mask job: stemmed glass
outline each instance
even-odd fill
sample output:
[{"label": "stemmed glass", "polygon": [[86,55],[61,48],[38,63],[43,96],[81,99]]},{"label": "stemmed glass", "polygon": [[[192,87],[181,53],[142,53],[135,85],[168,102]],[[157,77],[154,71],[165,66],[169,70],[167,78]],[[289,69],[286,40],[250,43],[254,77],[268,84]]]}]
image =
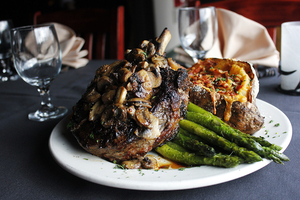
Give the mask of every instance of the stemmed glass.
[{"label": "stemmed glass", "polygon": [[193,59],[195,63],[200,59],[203,59],[208,51],[212,48],[217,36],[217,21],[215,9],[214,7],[196,8],[198,7],[185,7],[179,9],[178,23],[179,31],[179,35],[181,44],[184,49]]},{"label": "stemmed glass", "polygon": [[28,114],[28,119],[36,121],[44,121],[61,117],[67,113],[67,109],[64,107],[55,107],[51,102],[49,86],[51,82],[60,72],[62,64],[61,51],[54,25],[51,24],[47,25],[42,25],[30,26],[15,28],[11,30],[11,39],[13,60],[16,70],[22,79],[29,84],[36,87],[41,97],[41,107],[35,112]]},{"label": "stemmed glass", "polygon": [[11,20],[4,20],[0,21],[0,64],[1,68],[0,77],[0,82],[3,82],[13,80],[17,80],[19,77],[12,67],[11,68],[12,63],[11,58],[11,44],[10,33],[10,29],[13,28],[13,24]]}]

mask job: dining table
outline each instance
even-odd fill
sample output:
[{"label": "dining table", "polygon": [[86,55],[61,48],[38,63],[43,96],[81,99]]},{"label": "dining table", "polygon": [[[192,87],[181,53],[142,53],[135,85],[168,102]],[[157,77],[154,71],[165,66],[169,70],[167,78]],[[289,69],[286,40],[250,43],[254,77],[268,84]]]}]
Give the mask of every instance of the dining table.
[{"label": "dining table", "polygon": [[[0,82],[0,199],[132,199],[156,199],[187,199],[191,200],[210,199],[300,199],[300,191],[300,97],[281,93],[277,89],[281,81],[277,68],[275,76],[259,78],[259,88],[258,99],[280,110],[288,119],[292,128],[292,137],[284,153],[289,157],[290,161],[279,164],[272,162],[261,168],[243,176],[206,185],[198,186],[188,188],[184,187],[185,181],[180,179],[179,184],[183,186],[176,189],[152,189],[157,187],[142,188],[126,187],[126,181],[122,180],[123,185],[102,184],[75,173],[70,173],[66,166],[59,162],[55,158],[49,144],[53,131],[62,120],[67,120],[64,117],[43,122],[30,121],[27,116],[29,112],[36,110],[40,103],[40,98],[35,87],[29,85],[20,78],[15,81]],[[86,66],[77,69],[71,68],[63,71],[52,81],[50,89],[53,104],[57,106],[64,106],[68,108],[67,116],[72,113],[72,108],[82,96],[90,82],[94,78],[95,72],[100,66],[114,62],[116,60],[90,60]],[[181,173],[179,169],[163,169],[167,170],[176,170]],[[84,151],[78,145],[78,151]],[[55,152],[59,155],[65,152]],[[113,168],[110,170],[122,170]],[[128,184],[132,181],[128,178]]]}]

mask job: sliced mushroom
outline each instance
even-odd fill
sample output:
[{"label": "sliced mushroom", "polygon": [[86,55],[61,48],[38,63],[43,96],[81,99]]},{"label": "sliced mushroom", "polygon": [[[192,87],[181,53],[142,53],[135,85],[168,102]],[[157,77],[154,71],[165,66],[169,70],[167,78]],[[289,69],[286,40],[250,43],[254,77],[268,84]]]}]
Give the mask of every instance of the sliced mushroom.
[{"label": "sliced mushroom", "polygon": [[99,101],[95,103],[92,107],[89,113],[89,121],[93,121],[95,120],[101,115],[104,110],[105,106],[104,104],[101,105],[100,101]]},{"label": "sliced mushroom", "polygon": [[146,54],[142,49],[136,48],[134,49],[133,49],[128,53],[125,54],[125,59],[130,62],[137,63],[138,63],[145,60],[146,58]]},{"label": "sliced mushroom", "polygon": [[140,161],[136,159],[137,160],[133,160],[123,161],[122,163],[122,167],[123,165],[125,169],[137,169],[141,168],[141,163]]},{"label": "sliced mushroom", "polygon": [[116,93],[116,90],[109,90],[109,91],[103,94],[101,100],[102,98],[102,100],[104,104],[108,104],[112,102],[113,102],[114,97]]},{"label": "sliced mushroom", "polygon": [[127,91],[125,87],[121,86],[120,86],[117,91],[115,99],[115,103],[117,103],[122,104],[126,99]]},{"label": "sliced mushroom", "polygon": [[137,97],[146,99],[146,100],[151,98],[153,92],[152,85],[150,78],[146,70],[142,69],[134,74],[135,75],[131,76],[131,80],[133,89],[132,91],[134,92]]},{"label": "sliced mushroom", "polygon": [[113,107],[113,114],[114,112],[113,116],[117,119],[123,121],[125,121],[127,118],[127,111],[126,107],[122,104],[115,104]]},{"label": "sliced mushroom", "polygon": [[109,65],[104,65],[97,69],[96,74],[97,75],[103,76],[107,76],[112,73],[115,69],[117,67],[124,64],[125,61],[123,60],[119,60],[121,61],[116,61],[112,63]]},{"label": "sliced mushroom", "polygon": [[166,68],[168,65],[168,63],[166,59],[162,56],[155,54],[157,55],[152,56],[151,61],[152,59],[152,61],[155,65],[157,67],[162,68]]},{"label": "sliced mushroom", "polygon": [[101,94],[96,91],[94,87],[86,96],[86,98],[85,98],[87,102],[92,102],[90,103],[96,102],[99,98],[100,100]]},{"label": "sliced mushroom", "polygon": [[126,67],[122,68],[118,71],[119,77],[119,81],[125,83],[127,82],[129,78],[132,74],[132,72],[126,68],[124,68]]},{"label": "sliced mushroom", "polygon": [[145,128],[143,132],[139,132],[137,136],[142,137],[148,140],[152,140],[157,138],[159,137],[161,133],[159,129],[159,121],[147,108],[143,108],[141,107],[137,109],[135,113],[135,119],[137,123],[138,124],[142,127],[146,127]]},{"label": "sliced mushroom", "polygon": [[102,75],[107,72],[110,71],[111,67],[110,65],[103,65],[96,70],[96,75]]},{"label": "sliced mushroom", "polygon": [[128,82],[126,86],[126,90],[129,91],[133,91],[133,87],[131,82]]},{"label": "sliced mushroom", "polygon": [[103,76],[98,80],[97,85],[97,89],[100,93],[101,92],[105,89],[105,86],[110,85],[113,83],[113,79],[112,79],[107,76]]},{"label": "sliced mushroom", "polygon": [[140,46],[142,49],[143,49],[148,46],[149,42],[148,40],[143,40],[143,41]]},{"label": "sliced mushroom", "polygon": [[147,56],[145,57],[149,58],[153,56],[156,52],[156,47],[153,43],[148,41],[149,40],[144,40],[141,44],[141,48],[145,51]]},{"label": "sliced mushroom", "polygon": [[141,162],[142,168],[147,169],[159,169],[159,165],[155,157],[151,155],[146,155],[148,156],[144,157],[145,158],[141,160]]},{"label": "sliced mushroom", "polygon": [[152,107],[150,102],[144,99],[140,98],[132,98],[126,101],[126,102],[131,105],[133,105],[137,107],[145,107],[150,108]]},{"label": "sliced mushroom", "polygon": [[150,64],[146,61],[142,61],[144,62],[140,62],[138,65],[138,67],[140,67],[142,69],[146,69],[149,65]]},{"label": "sliced mushroom", "polygon": [[108,128],[116,124],[115,123],[113,116],[114,114],[112,105],[110,105],[105,107],[103,112],[102,112],[100,120],[101,120],[101,123],[103,127]]},{"label": "sliced mushroom", "polygon": [[137,109],[135,113],[135,118],[139,125],[145,127],[150,128],[151,126],[151,119],[150,114],[152,114],[149,110],[143,107],[141,107]]},{"label": "sliced mushroom", "polygon": [[151,80],[152,88],[156,88],[160,86],[162,82],[162,78],[160,73],[147,72],[150,79]]},{"label": "sliced mushroom", "polygon": [[146,53],[147,51],[147,58],[148,58],[152,57],[155,53],[156,51],[156,47],[155,46],[152,42],[148,42],[150,43],[147,45]]}]

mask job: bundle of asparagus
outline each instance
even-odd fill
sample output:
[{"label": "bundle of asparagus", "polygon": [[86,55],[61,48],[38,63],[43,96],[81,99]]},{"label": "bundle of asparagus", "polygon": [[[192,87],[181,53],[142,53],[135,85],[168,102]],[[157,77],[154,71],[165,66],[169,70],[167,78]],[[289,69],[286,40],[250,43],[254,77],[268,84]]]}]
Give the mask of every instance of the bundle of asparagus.
[{"label": "bundle of asparagus", "polygon": [[261,137],[256,137],[252,135],[246,134],[238,130],[231,127],[219,118],[190,102],[188,106],[187,118],[180,121],[180,129],[178,134],[172,141],[168,142],[162,146],[156,148],[156,151],[163,156],[168,159],[188,165],[208,165],[224,167],[234,167],[242,163],[252,163],[260,161],[264,158],[272,160],[277,163],[283,164],[283,161],[289,161],[288,157],[282,153],[280,153],[281,147],[271,143]]}]

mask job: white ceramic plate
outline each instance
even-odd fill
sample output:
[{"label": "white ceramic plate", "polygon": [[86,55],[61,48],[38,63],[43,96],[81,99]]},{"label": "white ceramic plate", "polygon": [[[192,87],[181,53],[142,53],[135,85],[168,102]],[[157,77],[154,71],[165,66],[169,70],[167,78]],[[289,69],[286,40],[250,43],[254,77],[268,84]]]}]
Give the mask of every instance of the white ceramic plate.
[{"label": "white ceramic plate", "polygon": [[[225,182],[239,178],[254,172],[268,165],[272,161],[264,159],[263,161],[252,164],[242,164],[234,168],[223,168],[206,166],[187,168],[183,171],[176,169],[162,169],[157,171],[153,170],[129,170],[115,169],[116,165],[112,163],[90,154],[83,150],[72,135],[66,130],[67,118],[59,123],[54,129],[51,134],[49,142],[50,151],[57,162],[65,169],[69,172],[81,178],[95,183],[118,188],[141,190],[175,190],[195,188],[213,185]],[[254,135],[259,136],[263,136],[269,141],[282,147],[282,152],[286,149],[289,144],[292,137],[292,126],[285,114],[275,107],[261,100],[257,100],[257,104],[262,115],[265,116],[265,127]],[[275,127],[276,122],[281,124]],[[268,134],[266,136],[266,130],[268,130]]]}]

